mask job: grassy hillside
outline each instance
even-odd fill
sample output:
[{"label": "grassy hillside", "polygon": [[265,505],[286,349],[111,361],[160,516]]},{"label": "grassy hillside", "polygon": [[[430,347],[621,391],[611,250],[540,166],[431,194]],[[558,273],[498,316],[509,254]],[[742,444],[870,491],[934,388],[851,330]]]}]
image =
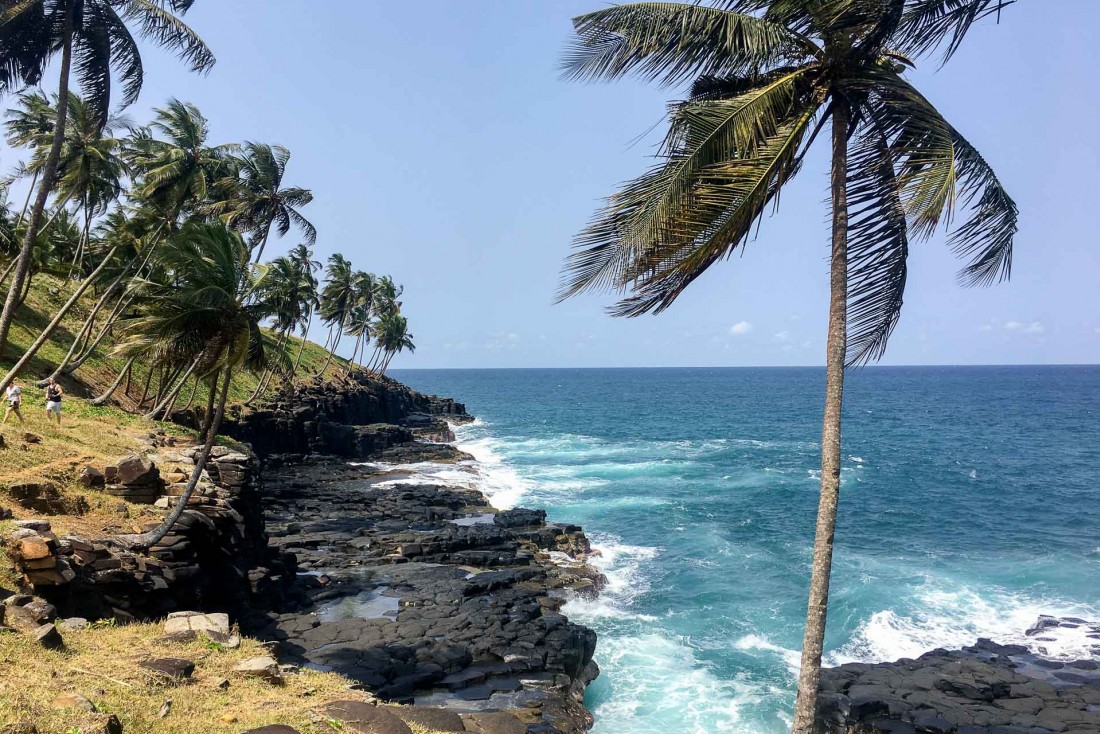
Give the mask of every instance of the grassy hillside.
[{"label": "grassy hillside", "polygon": [[[11,330],[8,347],[0,358],[0,367],[6,372],[25,349],[38,335],[71,294],[75,284],[49,275],[41,274],[35,277],[28,298],[17,314]],[[50,374],[64,357],[98,298],[97,294],[87,293],[74,307],[21,375],[28,410],[40,401],[38,393],[33,387],[34,382]],[[61,382],[69,396],[91,398],[105,390],[113,381],[125,363],[124,359],[110,355],[116,342],[109,333],[92,355],[74,374],[63,378]],[[117,404],[125,408],[135,408],[148,374],[147,365],[135,363],[128,393],[119,390],[115,395]],[[324,364],[327,353],[320,345],[307,341],[299,374],[315,374]],[[243,372],[234,379],[230,394],[230,401],[242,401],[248,398],[256,387],[258,376]],[[291,360],[296,356],[302,340],[292,336],[286,349]],[[177,406],[181,408],[191,393],[193,381],[184,388]],[[195,401],[201,403],[202,389]],[[106,307],[101,313],[101,318],[106,318]]]}]

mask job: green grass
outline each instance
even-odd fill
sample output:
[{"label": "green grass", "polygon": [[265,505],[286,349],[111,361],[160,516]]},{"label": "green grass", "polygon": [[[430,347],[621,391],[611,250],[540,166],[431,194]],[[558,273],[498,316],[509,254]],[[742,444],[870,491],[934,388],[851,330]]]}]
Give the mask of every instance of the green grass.
[{"label": "green grass", "polygon": [[[5,353],[0,356],[0,368],[6,373],[66,301],[76,285],[48,274],[35,275],[28,298],[16,314]],[[98,295],[88,292],[74,307],[24,370],[21,376],[24,388],[49,375],[64,357],[88,315],[98,299]],[[113,335],[109,334],[90,357],[74,374],[62,377],[61,384],[70,397],[90,398],[102,393],[113,381],[126,360],[111,354],[114,347]],[[127,394],[121,389],[114,395],[118,404],[124,408],[136,409],[136,401],[140,398],[148,373],[147,365],[135,363]],[[315,374],[323,365],[328,353],[320,345],[307,341],[301,364],[298,371],[299,376]],[[257,384],[258,376],[243,371],[235,377],[229,393],[231,402],[242,402],[252,394]],[[293,361],[303,340],[291,336],[286,347],[288,358]],[[194,381],[189,381],[182,391],[177,408],[186,403],[192,392]],[[194,402],[200,406],[204,401],[204,390],[200,388]],[[100,319],[107,317],[109,306],[101,311]],[[344,364],[338,356],[332,365]],[[155,380],[149,393],[155,393]]]}]

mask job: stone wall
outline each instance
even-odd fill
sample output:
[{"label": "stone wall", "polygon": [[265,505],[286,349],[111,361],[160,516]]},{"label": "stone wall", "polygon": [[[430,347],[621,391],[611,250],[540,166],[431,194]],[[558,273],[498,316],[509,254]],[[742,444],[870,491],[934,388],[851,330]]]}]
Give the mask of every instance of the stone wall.
[{"label": "stone wall", "polygon": [[[213,609],[233,612],[252,605],[269,603],[294,579],[295,557],[269,550],[260,498],[261,484],[256,457],[244,446],[232,448],[215,447],[212,458],[177,525],[145,555],[132,552],[110,538],[89,539],[76,536],[57,537],[47,519],[16,521],[17,528],[7,540],[8,551],[28,584],[65,614],[90,618],[113,617],[121,620],[154,618],[179,609]],[[99,478],[114,495],[152,504],[167,512],[182,495],[197,449],[168,449],[157,457],[173,467],[162,475],[156,463],[146,458],[130,457],[104,470],[87,472],[94,487]],[[158,523],[154,514],[141,528],[148,531]]]}]

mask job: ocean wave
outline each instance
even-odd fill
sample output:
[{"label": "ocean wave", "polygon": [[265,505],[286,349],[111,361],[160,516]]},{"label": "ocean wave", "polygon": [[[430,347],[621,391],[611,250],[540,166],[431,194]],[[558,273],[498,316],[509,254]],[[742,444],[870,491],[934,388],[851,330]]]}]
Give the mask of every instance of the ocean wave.
[{"label": "ocean wave", "polygon": [[[652,632],[633,635],[602,638],[598,658],[604,673],[593,686],[594,734],[666,734],[670,732],[689,734],[710,734],[714,732],[765,731],[748,720],[756,718],[754,708],[770,694],[766,687],[743,676],[721,679],[681,641],[660,633]],[[781,722],[776,718],[767,731],[781,731]]]},{"label": "ocean wave", "polygon": [[877,611],[859,625],[849,642],[825,657],[830,665],[848,662],[879,662],[916,657],[935,648],[955,649],[973,644],[980,638],[989,638],[1003,644],[1024,644],[1046,657],[1066,660],[1090,657],[1090,645],[1096,642],[1083,636],[1085,631],[1062,629],[1040,637],[1053,637],[1053,641],[1039,641],[1025,634],[1041,614],[1097,619],[1100,613],[1096,608],[1055,599],[1042,599],[996,590],[981,593],[967,587],[948,589],[928,583],[910,604],[911,610],[904,613],[889,609]]}]

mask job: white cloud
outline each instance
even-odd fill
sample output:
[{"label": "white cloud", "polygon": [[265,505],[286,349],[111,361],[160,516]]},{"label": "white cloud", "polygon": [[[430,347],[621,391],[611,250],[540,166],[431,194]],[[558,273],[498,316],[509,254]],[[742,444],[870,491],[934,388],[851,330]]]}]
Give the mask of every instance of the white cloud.
[{"label": "white cloud", "polygon": [[753,326],[750,322],[744,321],[740,321],[732,326],[729,333],[735,336],[745,335],[753,330]]},{"label": "white cloud", "polygon": [[1045,333],[1045,327],[1041,322],[1035,321],[1027,323],[1018,321],[1009,321],[1004,324],[1004,328],[1009,331],[1019,332],[1027,334],[1041,334]]},{"label": "white cloud", "polygon": [[773,341],[781,343],[789,341],[790,335],[788,331],[780,331],[773,336]]}]

